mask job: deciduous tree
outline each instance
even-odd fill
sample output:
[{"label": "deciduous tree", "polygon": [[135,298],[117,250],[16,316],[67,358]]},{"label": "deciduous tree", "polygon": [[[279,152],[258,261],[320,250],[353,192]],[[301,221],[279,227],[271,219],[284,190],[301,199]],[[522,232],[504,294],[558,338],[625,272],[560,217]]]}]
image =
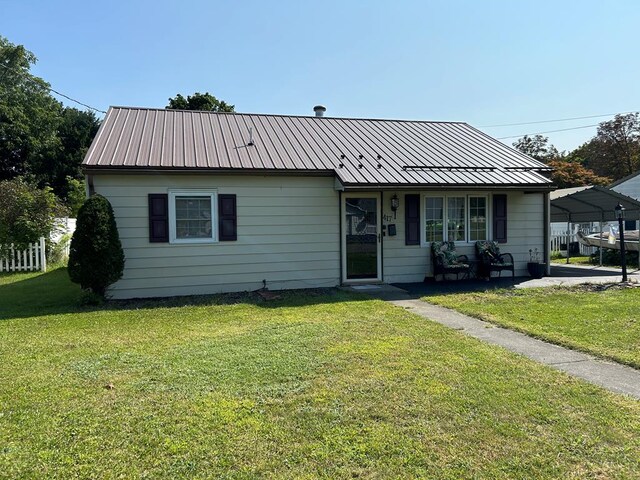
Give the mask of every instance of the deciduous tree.
[{"label": "deciduous tree", "polygon": [[541,135],[537,135],[531,136],[525,135],[512,144],[516,149],[540,161],[546,162],[559,156],[558,150],[550,143],[548,138]]},{"label": "deciduous tree", "polygon": [[86,153],[100,125],[100,121],[92,111],[84,111],[69,107],[63,107],[60,112],[57,130],[58,143],[46,154],[35,160],[31,167],[33,173],[40,186],[49,185],[59,197],[67,199],[69,195],[68,186],[69,186],[68,177],[79,179],[82,178],[80,167]]},{"label": "deciduous tree", "polygon": [[67,211],[49,187],[41,189],[20,177],[11,180],[0,181],[0,246],[12,243],[20,247],[36,241],[41,237],[48,238],[54,226],[54,221],[56,217],[65,215]]},{"label": "deciduous tree", "polygon": [[42,79],[31,74],[29,69],[36,61],[35,55],[20,45],[14,45],[5,38],[0,36],[0,179],[9,179],[21,175],[33,173],[33,165],[43,162],[47,155],[59,145],[57,132],[62,105],[49,94],[49,84]]},{"label": "deciduous tree", "polygon": [[640,169],[640,118],[637,112],[624,115],[616,115],[614,119],[600,123],[595,137],[585,145],[580,147],[586,166],[594,170],[597,174],[610,177],[616,180],[631,174]]},{"label": "deciduous tree", "polygon": [[558,158],[547,162],[548,166],[554,169],[550,177],[554,184],[561,188],[565,188],[592,185],[607,185],[611,182],[611,178],[599,176],[591,170],[586,168],[580,163],[576,161],[570,161]]},{"label": "deciduous tree", "polygon": [[169,104],[164,108],[169,109],[195,110],[218,112],[234,112],[234,105],[227,104],[226,102],[219,100],[208,92],[202,93],[197,92],[192,95],[188,95],[187,98],[178,93],[174,98],[169,98]]}]

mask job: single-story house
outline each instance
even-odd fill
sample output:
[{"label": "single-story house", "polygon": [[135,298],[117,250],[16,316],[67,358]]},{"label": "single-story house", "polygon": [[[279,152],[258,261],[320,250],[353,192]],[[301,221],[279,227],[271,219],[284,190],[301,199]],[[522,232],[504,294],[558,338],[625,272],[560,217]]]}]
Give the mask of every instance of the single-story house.
[{"label": "single-story house", "polygon": [[475,258],[475,240],[493,239],[515,257],[516,274],[525,275],[530,248],[548,255],[549,203],[550,181],[543,174],[545,165],[505,145],[465,123],[323,117],[323,106],[312,116],[271,115],[111,107],[83,162],[88,192],[104,195],[112,204],[126,258],[124,276],[109,290],[114,298],[150,297],[254,290],[264,287],[274,290],[370,283],[416,282],[432,276],[430,241],[453,240],[459,252]]}]

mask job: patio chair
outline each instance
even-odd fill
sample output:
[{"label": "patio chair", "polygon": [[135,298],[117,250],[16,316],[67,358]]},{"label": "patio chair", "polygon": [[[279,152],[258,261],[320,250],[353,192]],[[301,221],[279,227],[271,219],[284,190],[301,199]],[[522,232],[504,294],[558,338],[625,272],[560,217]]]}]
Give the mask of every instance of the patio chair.
[{"label": "patio chair", "polygon": [[442,275],[443,281],[446,274],[455,274],[458,280],[460,274],[464,274],[466,279],[469,277],[470,265],[467,255],[456,255],[454,242],[433,242],[431,245],[432,256],[433,262],[434,278],[437,282],[437,275]]},{"label": "patio chair", "polygon": [[478,275],[491,280],[491,272],[498,272],[500,277],[502,271],[511,271],[513,279],[515,275],[514,270],[514,263],[513,256],[509,253],[501,253],[496,241],[477,241],[475,245],[477,254],[480,260],[478,268]]}]

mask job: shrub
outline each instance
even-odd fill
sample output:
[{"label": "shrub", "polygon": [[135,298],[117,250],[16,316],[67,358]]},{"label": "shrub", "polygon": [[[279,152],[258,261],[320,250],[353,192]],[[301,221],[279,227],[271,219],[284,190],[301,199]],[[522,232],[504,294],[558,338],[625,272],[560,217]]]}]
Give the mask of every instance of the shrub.
[{"label": "shrub", "polygon": [[[620,266],[622,262],[621,251],[619,250],[605,248],[603,251],[603,265],[614,266]],[[627,250],[625,254],[627,266],[631,266],[638,265],[638,251],[631,251]],[[600,254],[598,249],[591,256],[591,263],[597,264],[599,262]]]},{"label": "shrub", "polygon": [[119,237],[112,207],[107,199],[99,195],[94,195],[85,201],[78,213],[76,229],[71,240],[68,270],[71,280],[79,284],[84,289],[104,297],[107,287],[122,277],[124,266],[124,254]]},{"label": "shrub", "polygon": [[48,245],[47,256],[49,266],[57,266],[55,265],[65,266],[68,259],[66,250],[69,245],[72,235],[71,233],[67,233],[60,238],[58,242],[51,241]]},{"label": "shrub", "polygon": [[40,237],[48,238],[54,226],[55,217],[65,215],[66,210],[49,187],[41,190],[21,177],[11,180],[0,181],[0,245],[15,244],[17,248],[22,249],[29,243],[37,242]]}]

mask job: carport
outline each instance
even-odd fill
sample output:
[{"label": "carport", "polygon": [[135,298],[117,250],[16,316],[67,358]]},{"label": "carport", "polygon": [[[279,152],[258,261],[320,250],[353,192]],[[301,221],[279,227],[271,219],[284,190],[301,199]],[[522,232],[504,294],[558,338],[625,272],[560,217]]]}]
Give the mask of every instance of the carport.
[{"label": "carport", "polygon": [[[581,222],[599,222],[602,233],[603,222],[616,221],[614,207],[620,202],[625,209],[625,218],[629,220],[640,220],[640,202],[632,198],[602,186],[585,186],[557,190],[550,193],[550,222],[566,222],[570,233],[572,223]],[[602,249],[600,249],[600,265],[602,265]],[[569,260],[569,248],[567,248],[567,263]]]}]

